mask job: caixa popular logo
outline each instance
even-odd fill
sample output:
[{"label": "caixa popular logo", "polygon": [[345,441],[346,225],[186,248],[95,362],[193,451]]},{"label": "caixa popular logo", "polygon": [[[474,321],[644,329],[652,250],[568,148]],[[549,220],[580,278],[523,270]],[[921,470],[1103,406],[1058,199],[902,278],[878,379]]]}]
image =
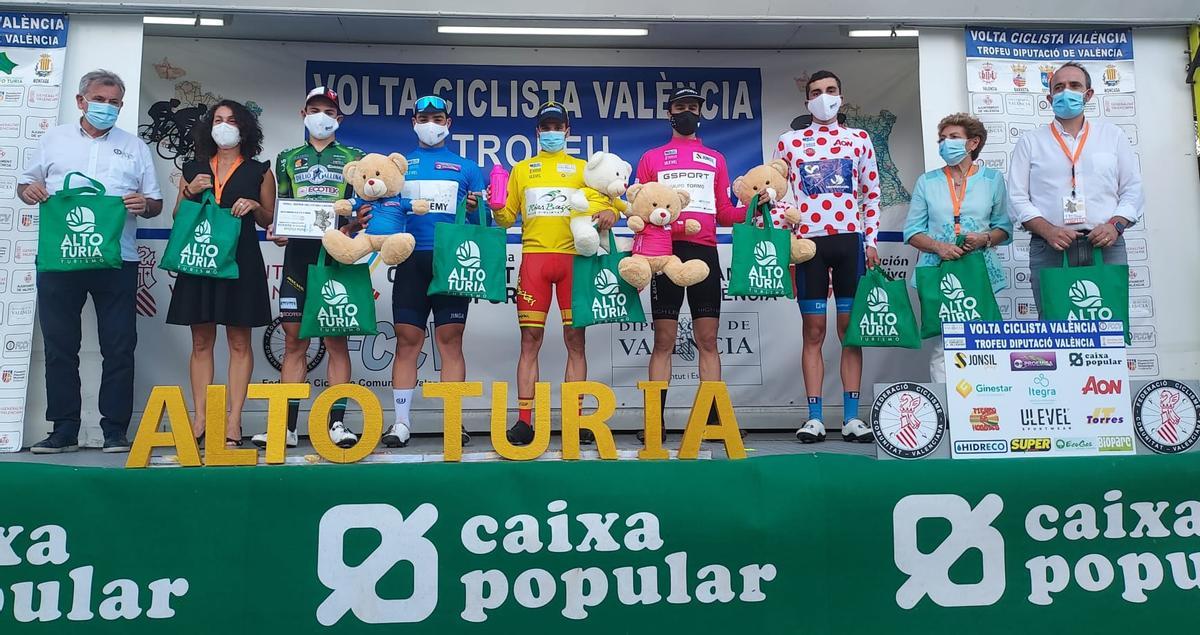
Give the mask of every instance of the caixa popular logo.
[{"label": "caixa popular logo", "polygon": [[[568,502],[556,499],[534,514],[516,513],[506,519],[483,514],[470,517],[457,530],[460,544],[435,544],[430,532],[439,521],[439,509],[430,503],[419,504],[408,516],[389,504],[350,504],[333,507],[322,516],[318,527],[317,571],[320,582],[330,591],[316,610],[316,620],[323,626],[334,626],[351,615],[366,624],[409,624],[426,621],[442,607],[441,617],[449,619],[452,613],[465,622],[483,623],[496,611],[555,610],[568,620],[586,620],[592,610],[608,610],[621,606],[751,603],[765,602],[777,572],[774,564],[747,564],[731,571],[726,565],[697,562],[697,554],[666,548],[658,515],[648,512],[567,513]],[[345,545],[348,532],[368,529],[379,534],[378,546],[363,559]],[[396,582],[395,568],[412,577],[407,598],[382,598],[380,581]],[[441,577],[455,577],[462,585],[462,603],[446,610],[447,599],[439,596]],[[631,558],[641,559],[645,566],[605,568],[603,564]],[[511,571],[506,568],[529,556],[533,568]],[[552,574],[554,562],[561,557],[563,569]],[[354,564],[347,563],[347,552],[355,553]]]},{"label": "caixa popular logo", "polygon": [[[991,606],[1003,601],[1048,606],[1056,602],[1068,604],[1084,595],[1078,591],[1101,594],[1104,599],[1140,604],[1150,601],[1153,591],[1175,587],[1186,592],[1199,587],[1195,572],[1200,560],[1200,553],[1185,553],[1184,548],[1195,546],[1200,533],[1200,500],[1126,502],[1122,490],[1109,490],[1081,500],[1032,505],[1024,512],[1023,523],[1003,522],[1007,505],[999,494],[988,493],[975,505],[957,494],[925,494],[905,496],[893,508],[894,563],[906,577],[895,593],[897,606],[912,610],[926,598],[941,607]],[[927,519],[948,520],[951,529],[934,549],[927,549],[931,536],[922,535],[922,528],[936,526]],[[1007,568],[1006,559],[1022,559],[1029,581],[1010,580],[1006,572],[1020,571],[1021,567]],[[980,565],[968,571],[955,565],[967,554]],[[1003,535],[996,525],[1012,528],[1011,535]],[[1167,592],[1162,602],[1177,600],[1178,596]]]}]

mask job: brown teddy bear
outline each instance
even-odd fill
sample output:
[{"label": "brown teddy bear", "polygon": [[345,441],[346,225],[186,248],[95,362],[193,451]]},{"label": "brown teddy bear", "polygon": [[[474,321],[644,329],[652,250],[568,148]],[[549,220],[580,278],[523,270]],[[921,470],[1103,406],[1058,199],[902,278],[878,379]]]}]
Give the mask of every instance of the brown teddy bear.
[{"label": "brown teddy bear", "polygon": [[691,199],[685,190],[671,188],[655,181],[644,184],[635,184],[627,189],[629,205],[625,211],[628,227],[635,232],[631,256],[622,259],[618,266],[619,273],[625,281],[640,290],[646,288],[654,274],[662,272],[673,282],[682,287],[690,286],[706,279],[710,272],[708,265],[700,260],[691,260],[685,263],[673,254],[673,237],[677,235],[694,235],[701,230],[700,224],[692,218],[682,223],[678,218]]},{"label": "brown teddy bear", "polygon": [[353,188],[356,197],[335,201],[333,210],[342,217],[369,209],[371,218],[365,230],[352,238],[335,229],[327,230],[322,239],[323,245],[331,257],[343,264],[353,264],[369,253],[379,252],[384,264],[394,265],[405,261],[415,249],[415,238],[406,231],[408,213],[423,215],[430,209],[429,201],[419,199],[415,200],[400,197],[409,165],[406,158],[397,152],[387,156],[371,153],[358,160],[347,163],[343,169],[343,177],[347,185]]},{"label": "brown teddy bear", "polygon": [[[779,158],[766,164],[755,167],[734,182],[733,187],[734,194],[743,205],[748,206],[757,194],[760,206],[769,204],[771,221],[774,227],[792,230],[790,257],[791,263],[803,263],[813,258],[817,247],[813,241],[799,236],[797,227],[801,219],[800,211],[786,204],[781,200],[787,190],[788,176],[788,167],[786,162]],[[756,226],[762,227],[764,215],[755,215],[754,220]]]}]

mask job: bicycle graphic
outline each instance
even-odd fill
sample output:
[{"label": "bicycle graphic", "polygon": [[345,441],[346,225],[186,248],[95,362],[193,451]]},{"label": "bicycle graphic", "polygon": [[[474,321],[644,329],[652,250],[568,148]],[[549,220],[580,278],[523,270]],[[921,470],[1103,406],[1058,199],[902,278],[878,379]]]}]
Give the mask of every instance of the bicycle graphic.
[{"label": "bicycle graphic", "polygon": [[180,109],[180,99],[173,98],[155,103],[147,110],[152,122],[139,125],[138,136],[148,144],[154,146],[156,153],[164,159],[173,161],[176,167],[182,169],[183,164],[194,157],[194,145],[192,137],[192,130],[197,121],[208,111],[207,104],[199,104]]}]

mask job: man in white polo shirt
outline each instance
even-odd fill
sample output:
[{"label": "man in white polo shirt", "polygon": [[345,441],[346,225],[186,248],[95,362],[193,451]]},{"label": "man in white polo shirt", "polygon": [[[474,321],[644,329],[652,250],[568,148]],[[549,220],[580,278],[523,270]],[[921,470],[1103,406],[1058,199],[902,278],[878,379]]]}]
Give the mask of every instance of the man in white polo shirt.
[{"label": "man in white polo shirt", "polygon": [[1085,105],[1093,96],[1090,74],[1079,64],[1070,62],[1061,66],[1051,77],[1051,103],[1056,117],[1051,124],[1026,133],[1019,140],[1012,154],[1008,178],[1009,208],[1013,221],[1031,232],[1029,255],[1032,289],[1035,302],[1041,312],[1040,277],[1041,269],[1062,266],[1064,250],[1071,266],[1091,265],[1093,246],[1102,248],[1104,264],[1125,264],[1127,260],[1123,232],[1141,219],[1143,203],[1142,180],[1135,155],[1125,133],[1115,125],[1099,120],[1086,120],[1084,113]]},{"label": "man in white polo shirt", "polygon": [[135,303],[137,276],[136,219],[157,216],[162,210],[162,198],[148,147],[134,135],[114,127],[126,88],[118,75],[99,69],[82,76],[76,101],[82,113],[80,120],[52,128],[41,139],[34,159],[19,180],[18,197],[27,205],[37,205],[62,188],[66,174],[78,171],[104,184],[108,195],[121,196],[129,213],[121,241],[123,268],[69,272],[38,273],[38,314],[45,346],[47,418],[54,426],[48,438],[30,448],[33,453],[75,452],[81,420],[81,399],[78,355],[81,343],[81,311],[90,294],[97,314],[98,338],[103,359],[99,398],[105,452],[128,452],[127,432],[133,408],[134,350],[137,342]]}]

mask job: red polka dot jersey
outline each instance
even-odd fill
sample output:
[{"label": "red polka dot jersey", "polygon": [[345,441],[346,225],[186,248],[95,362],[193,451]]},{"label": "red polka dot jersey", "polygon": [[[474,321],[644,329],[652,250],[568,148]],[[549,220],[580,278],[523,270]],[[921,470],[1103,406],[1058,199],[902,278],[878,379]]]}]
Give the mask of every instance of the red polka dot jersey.
[{"label": "red polka dot jersey", "polygon": [[873,145],[867,133],[859,129],[813,123],[806,129],[788,132],[779,137],[773,157],[785,160],[789,166],[789,190],[784,202],[801,210],[801,222],[794,230],[797,236],[807,238],[853,232],[863,232],[866,246],[876,247],[880,216],[880,182]]}]

